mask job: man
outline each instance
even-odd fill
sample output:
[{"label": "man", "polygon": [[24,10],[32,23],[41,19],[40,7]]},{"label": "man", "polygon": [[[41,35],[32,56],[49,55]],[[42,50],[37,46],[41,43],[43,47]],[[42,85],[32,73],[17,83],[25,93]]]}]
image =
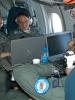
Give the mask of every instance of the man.
[{"label": "man", "polygon": [[66,74],[68,75],[75,66],[75,65],[72,64],[75,62],[75,39],[74,39],[68,43],[68,47],[69,51],[67,51],[67,54],[69,55],[65,55],[65,57],[67,60],[67,61]]},{"label": "man", "polygon": [[[29,98],[26,94],[19,90],[10,89],[10,81],[8,75],[8,70],[9,72],[8,67],[9,65],[11,68],[11,65],[8,60],[8,56],[11,56],[10,50],[7,49],[10,48],[10,43],[9,44],[8,46],[7,43],[9,42],[11,41],[9,41],[7,37],[3,32],[1,29],[3,25],[3,19],[0,15],[0,100],[4,100],[5,97],[5,100],[29,100]],[[7,50],[5,48],[6,46]]]},{"label": "man", "polygon": [[[0,100],[3,100],[1,98],[2,98],[6,95],[4,95],[7,89],[6,84],[7,74],[4,67],[3,67],[6,63],[6,67],[8,62],[6,58],[8,56],[10,56],[9,49],[8,51],[9,45],[8,44],[8,40],[5,34],[2,29],[3,25],[3,19],[0,15],[0,90],[1,96],[0,94]],[[4,63],[3,61],[5,60],[7,62]],[[4,59],[4,58],[5,58],[6,59]]]},{"label": "man", "polygon": [[2,17],[0,15],[0,31],[4,33],[5,33],[4,26],[4,22]]},{"label": "man", "polygon": [[67,61],[66,74],[68,75],[65,82],[65,100],[75,100],[75,87],[74,89],[75,83],[75,63],[74,65],[75,61],[75,39],[74,39],[68,43],[69,52],[68,50],[69,55],[68,53],[67,57],[66,55]]},{"label": "man", "polygon": [[[4,56],[6,52],[6,56],[10,54],[7,53],[10,52],[10,43],[9,39],[8,39],[6,34],[4,33],[2,29],[3,25],[3,19],[0,15],[0,56],[4,57]],[[3,54],[2,55],[2,53],[3,53]]]},{"label": "man", "polygon": [[23,38],[35,36],[38,34],[36,32],[36,34],[32,32],[31,33],[30,27],[30,23],[31,25],[29,18],[30,17],[28,11],[27,13],[27,9],[26,12],[21,12],[18,14],[17,15],[15,19],[16,25],[17,23],[17,28],[9,34],[11,35],[10,38],[13,39]]},{"label": "man", "polygon": [[3,26],[3,20],[1,16],[0,17],[0,31]]}]

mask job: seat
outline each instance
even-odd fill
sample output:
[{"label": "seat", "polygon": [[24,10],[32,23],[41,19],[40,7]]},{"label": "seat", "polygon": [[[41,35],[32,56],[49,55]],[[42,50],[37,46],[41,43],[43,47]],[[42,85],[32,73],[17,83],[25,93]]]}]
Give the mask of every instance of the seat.
[{"label": "seat", "polygon": [[[21,7],[12,7],[9,11],[8,17],[7,20],[7,31],[9,34],[11,30],[12,31],[16,29],[17,27],[17,23],[16,25],[15,19],[18,14],[26,11],[26,9]],[[28,13],[30,14],[29,11]],[[29,16],[30,16],[30,15],[29,14]]]}]

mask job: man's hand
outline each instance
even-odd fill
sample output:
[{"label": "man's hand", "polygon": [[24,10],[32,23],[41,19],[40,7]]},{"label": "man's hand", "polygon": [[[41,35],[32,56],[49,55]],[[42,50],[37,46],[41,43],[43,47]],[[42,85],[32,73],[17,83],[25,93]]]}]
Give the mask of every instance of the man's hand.
[{"label": "man's hand", "polygon": [[3,58],[9,56],[11,56],[11,53],[9,52],[4,52],[0,54],[0,57]]}]

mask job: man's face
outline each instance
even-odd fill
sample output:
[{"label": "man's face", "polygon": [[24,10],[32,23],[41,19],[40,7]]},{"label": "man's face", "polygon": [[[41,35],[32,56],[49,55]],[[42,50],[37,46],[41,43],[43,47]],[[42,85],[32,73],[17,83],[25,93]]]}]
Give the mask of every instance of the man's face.
[{"label": "man's face", "polygon": [[0,29],[3,25],[3,20],[0,16]]},{"label": "man's face", "polygon": [[29,28],[29,20],[26,16],[22,15],[17,18],[17,23],[19,27],[22,31],[28,30]]}]

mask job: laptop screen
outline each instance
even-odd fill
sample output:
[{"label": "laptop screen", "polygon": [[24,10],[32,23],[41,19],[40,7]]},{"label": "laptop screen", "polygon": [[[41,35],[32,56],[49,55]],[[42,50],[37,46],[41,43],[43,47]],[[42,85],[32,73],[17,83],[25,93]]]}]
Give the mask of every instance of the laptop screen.
[{"label": "laptop screen", "polygon": [[47,37],[47,41],[48,49],[49,59],[51,60],[56,59],[62,57],[64,53],[68,50],[68,42],[72,40],[72,36],[73,37],[71,32],[60,32],[60,33],[50,36]]}]

